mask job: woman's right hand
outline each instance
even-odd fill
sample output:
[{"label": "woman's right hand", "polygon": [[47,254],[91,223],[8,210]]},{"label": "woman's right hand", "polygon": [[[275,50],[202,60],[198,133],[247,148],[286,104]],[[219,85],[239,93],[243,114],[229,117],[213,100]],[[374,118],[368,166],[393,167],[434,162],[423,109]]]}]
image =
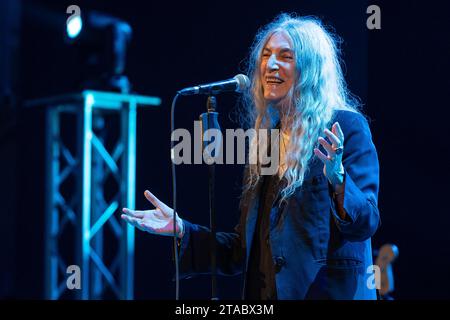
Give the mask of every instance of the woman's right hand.
[{"label": "woman's right hand", "polygon": [[[146,190],[144,194],[147,200],[155,206],[155,210],[147,210],[143,211],[124,208],[122,210],[124,214],[120,215],[122,219],[141,230],[146,231],[153,234],[169,236],[173,236],[173,209],[169,207],[153,195],[150,191]],[[181,238],[184,234],[184,225],[182,220],[177,214],[176,221],[176,231],[177,237]]]}]

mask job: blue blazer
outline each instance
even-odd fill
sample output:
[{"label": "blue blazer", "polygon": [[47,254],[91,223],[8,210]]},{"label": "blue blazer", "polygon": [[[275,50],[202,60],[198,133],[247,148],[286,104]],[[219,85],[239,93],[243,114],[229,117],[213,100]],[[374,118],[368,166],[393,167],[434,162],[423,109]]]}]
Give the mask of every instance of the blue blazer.
[{"label": "blue blazer", "polygon": [[[276,286],[278,299],[377,299],[372,272],[372,259],[371,238],[379,226],[380,220],[377,204],[379,183],[379,167],[377,155],[366,119],[358,113],[347,111],[336,111],[332,123],[338,121],[344,134],[344,143],[343,164],[345,171],[345,183],[344,206],[348,219],[342,220],[337,213],[330,186],[327,179],[324,175],[322,162],[314,156],[310,163],[303,185],[288,199],[275,228],[270,229],[270,243],[276,268]],[[245,276],[257,218],[259,201],[259,185],[241,199],[241,215],[240,220],[233,233],[216,232],[217,273],[225,275],[244,274],[243,297],[245,299]],[[185,221],[185,235],[181,241],[179,250],[181,278],[187,278],[197,274],[210,273],[210,232],[208,228]]]}]

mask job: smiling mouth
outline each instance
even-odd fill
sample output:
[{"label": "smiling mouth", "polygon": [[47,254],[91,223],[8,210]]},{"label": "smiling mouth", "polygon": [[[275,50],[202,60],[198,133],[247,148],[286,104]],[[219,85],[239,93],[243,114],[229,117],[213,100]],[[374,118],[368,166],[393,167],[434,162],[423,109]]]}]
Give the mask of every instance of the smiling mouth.
[{"label": "smiling mouth", "polygon": [[281,79],[276,77],[266,77],[266,83],[269,84],[281,84],[285,81]]}]

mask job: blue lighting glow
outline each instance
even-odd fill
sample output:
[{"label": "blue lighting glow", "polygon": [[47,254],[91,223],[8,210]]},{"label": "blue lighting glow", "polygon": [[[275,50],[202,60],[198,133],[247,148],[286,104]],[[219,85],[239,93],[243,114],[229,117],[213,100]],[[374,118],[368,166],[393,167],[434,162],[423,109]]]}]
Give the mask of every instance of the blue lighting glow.
[{"label": "blue lighting glow", "polygon": [[66,30],[67,28],[67,33],[70,38],[74,38],[78,36],[82,28],[83,23],[82,22],[81,16],[76,16],[72,18],[67,22]]}]

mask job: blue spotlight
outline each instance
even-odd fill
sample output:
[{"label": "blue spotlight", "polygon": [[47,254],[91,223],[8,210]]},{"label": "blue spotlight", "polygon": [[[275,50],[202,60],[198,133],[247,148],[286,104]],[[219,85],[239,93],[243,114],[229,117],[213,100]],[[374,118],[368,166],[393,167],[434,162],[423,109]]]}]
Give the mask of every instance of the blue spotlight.
[{"label": "blue spotlight", "polygon": [[81,16],[76,16],[72,18],[67,22],[67,24],[66,29],[67,33],[70,38],[74,38],[78,36],[81,30],[83,25],[82,21]]}]

